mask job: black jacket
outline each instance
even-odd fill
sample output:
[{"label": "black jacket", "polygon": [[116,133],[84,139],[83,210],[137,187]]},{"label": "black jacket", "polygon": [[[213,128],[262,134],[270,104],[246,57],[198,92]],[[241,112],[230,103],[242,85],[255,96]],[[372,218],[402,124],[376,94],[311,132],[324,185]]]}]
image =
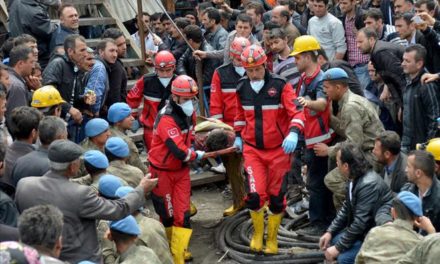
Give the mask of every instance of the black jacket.
[{"label": "black jacket", "polygon": [[[393,193],[399,193],[401,189],[407,182],[407,175],[405,171],[407,163],[407,158],[406,154],[402,153],[400,153],[397,157],[396,163],[393,171],[391,174],[391,179],[390,188]],[[383,177],[385,176],[385,167],[380,175]]]},{"label": "black jacket", "polygon": [[[194,57],[190,48],[187,49],[178,62],[176,71],[178,75],[184,74],[189,76],[196,80],[196,61]],[[203,85],[208,87],[211,83],[212,77],[215,70],[221,63],[216,59],[205,59],[202,61],[203,73]],[[203,51],[213,51],[212,47],[204,40],[199,49]]]},{"label": "black jacket", "polygon": [[[169,50],[173,55],[175,57],[176,61],[178,61],[188,48],[188,46],[185,41],[178,41],[174,39],[170,39],[172,40],[168,43],[169,47]],[[160,47],[159,50],[162,50]]]},{"label": "black jacket", "polygon": [[425,40],[425,44],[424,45],[427,51],[427,58],[429,58],[426,62],[426,67],[430,73],[436,73],[440,72],[440,37],[439,32],[437,32],[428,26],[426,30],[422,32],[424,36]]},{"label": "black jacket", "polygon": [[[433,182],[432,186],[423,198],[422,203],[423,215],[430,219],[437,232],[440,230],[440,202],[439,204],[440,198],[440,182],[434,175]],[[418,188],[415,184],[411,183],[407,183],[402,187],[402,191],[409,191],[419,197],[419,192]]]},{"label": "black jacket", "polygon": [[[86,105],[83,98],[84,90],[84,72],[80,71],[77,66],[64,55],[55,55],[44,70],[42,75],[43,79],[43,85],[53,85],[57,88],[61,95],[61,97],[67,102],[62,107],[62,117],[64,117],[69,110],[73,106],[81,111],[82,110],[86,109],[90,110],[90,106]],[[72,91],[74,91],[74,95],[72,99]]]},{"label": "black jacket", "polygon": [[40,64],[44,68],[49,60],[49,46],[52,34],[56,27],[51,21],[48,14],[48,6],[40,3],[34,0],[16,0],[10,5],[9,14],[9,24],[11,37],[16,37],[24,33],[34,36],[36,38],[38,47],[39,54],[38,55]]},{"label": "black jacket", "polygon": [[[364,20],[364,18],[365,10],[360,7],[361,6],[356,6],[355,11],[355,26],[358,30],[364,27],[365,27]],[[345,30],[345,25],[346,15],[344,14],[341,18],[343,24]]]},{"label": "black jacket", "polygon": [[109,89],[106,101],[104,105],[108,108],[113,104],[119,102],[125,102],[127,93],[127,73],[121,60],[117,59],[116,63],[112,64],[109,64],[111,74],[109,74]]},{"label": "black jacket", "polygon": [[397,44],[387,42],[379,40],[377,40],[372,50],[371,54],[370,59],[374,66],[376,70],[377,74],[379,74],[385,83],[390,87],[395,87],[396,91],[390,91],[393,95],[397,94],[401,102],[402,96],[402,92],[406,86],[406,82],[404,73],[401,64],[404,51],[404,47]]},{"label": "black jacket", "polygon": [[353,180],[352,199],[350,199],[349,190],[349,184],[347,184],[347,191],[346,198],[341,209],[331,224],[327,231],[331,233],[333,237],[345,229],[345,233],[335,245],[337,249],[341,252],[348,250],[357,240],[363,240],[370,229],[377,225],[381,225],[392,220],[390,213],[391,204],[393,197],[389,188],[380,176],[372,170],[358,179]]},{"label": "black jacket", "polygon": [[440,86],[438,81],[425,84],[421,84],[420,78],[427,71],[423,71],[407,85],[403,95],[403,112],[402,116],[403,120],[403,132],[401,145],[408,150],[412,150],[415,149],[417,143],[423,143],[436,136],[437,128],[437,123],[436,119],[440,116]]}]

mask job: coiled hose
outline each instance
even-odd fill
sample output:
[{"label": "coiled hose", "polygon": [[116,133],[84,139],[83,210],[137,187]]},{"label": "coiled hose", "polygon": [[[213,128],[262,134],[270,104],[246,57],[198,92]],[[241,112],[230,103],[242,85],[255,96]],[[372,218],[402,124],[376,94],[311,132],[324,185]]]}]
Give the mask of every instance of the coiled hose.
[{"label": "coiled hose", "polygon": [[308,220],[306,211],[296,217],[291,218],[286,214],[280,227],[278,233],[278,239],[279,253],[276,255],[271,255],[257,254],[251,251],[249,247],[251,234],[253,229],[248,210],[244,210],[233,216],[225,218],[216,231],[215,236],[218,247],[230,258],[240,263],[271,264],[306,263],[321,263],[324,259],[323,251],[319,251],[318,238],[310,236],[301,236],[292,231],[307,224]]}]

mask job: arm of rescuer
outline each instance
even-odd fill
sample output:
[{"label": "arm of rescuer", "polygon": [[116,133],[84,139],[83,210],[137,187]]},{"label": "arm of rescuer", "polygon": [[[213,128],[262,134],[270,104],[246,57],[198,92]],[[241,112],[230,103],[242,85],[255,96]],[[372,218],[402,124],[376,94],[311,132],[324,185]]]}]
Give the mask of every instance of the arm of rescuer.
[{"label": "arm of rescuer", "polygon": [[185,142],[187,137],[193,138],[192,131],[188,131],[189,135],[182,134],[182,132],[175,122],[172,117],[168,116],[163,116],[160,121],[156,129],[158,134],[160,138],[165,144],[168,149],[175,157],[183,162],[187,162],[195,160],[197,156],[196,152],[192,150]]},{"label": "arm of rescuer", "polygon": [[282,91],[281,98],[281,103],[286,110],[288,115],[290,119],[289,130],[291,132],[295,132],[299,135],[304,129],[305,116],[304,115],[303,111],[298,110],[295,105],[294,102],[295,101],[297,97],[290,83],[286,83]]},{"label": "arm of rescuer", "polygon": [[126,100],[127,104],[129,105],[132,110],[132,114],[134,117],[138,117],[138,113],[139,109],[138,108],[143,98],[144,81],[144,77],[142,76],[135,84],[132,88],[127,95]]},{"label": "arm of rescuer", "polygon": [[210,107],[210,111],[211,117],[219,120],[223,121],[223,106],[224,102],[223,102],[221,86],[220,77],[217,70],[215,70],[212,78],[211,87]]}]

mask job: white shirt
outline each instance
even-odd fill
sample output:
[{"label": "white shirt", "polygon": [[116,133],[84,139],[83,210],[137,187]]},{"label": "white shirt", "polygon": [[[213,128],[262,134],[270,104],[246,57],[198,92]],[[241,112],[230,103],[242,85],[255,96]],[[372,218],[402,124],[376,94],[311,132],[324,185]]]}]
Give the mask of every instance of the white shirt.
[{"label": "white shirt", "polygon": [[[146,52],[150,51],[157,52],[158,50],[158,46],[155,45],[153,40],[153,36],[151,32],[149,32],[148,35],[145,36],[145,46]],[[138,47],[141,48],[141,46],[139,32],[137,32],[132,35],[131,36]]]}]

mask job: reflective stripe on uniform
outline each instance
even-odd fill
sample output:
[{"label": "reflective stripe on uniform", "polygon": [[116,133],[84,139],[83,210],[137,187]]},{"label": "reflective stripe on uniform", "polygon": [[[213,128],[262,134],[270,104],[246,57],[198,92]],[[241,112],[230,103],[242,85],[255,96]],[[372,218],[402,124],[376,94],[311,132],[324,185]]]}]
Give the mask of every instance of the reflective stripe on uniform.
[{"label": "reflective stripe on uniform", "polygon": [[263,105],[262,108],[264,110],[275,110],[279,108],[279,105]]},{"label": "reflective stripe on uniform", "polygon": [[245,121],[235,121],[234,124],[234,126],[244,126],[246,124]]},{"label": "reflective stripe on uniform", "polygon": [[236,91],[236,89],[235,88],[231,88],[227,89],[228,88],[223,88],[220,90],[224,93],[235,93]]},{"label": "reflective stripe on uniform", "polygon": [[331,138],[334,131],[333,129],[330,129],[328,133],[315,137],[309,139],[305,139],[305,142],[307,146],[319,143],[327,140]]},{"label": "reflective stripe on uniform", "polygon": [[218,114],[216,115],[212,115],[211,118],[213,118],[218,119],[223,118],[223,114]]},{"label": "reflective stripe on uniform", "polygon": [[289,122],[291,123],[295,123],[300,124],[303,128],[304,126],[304,122],[300,119],[291,119],[293,120]]},{"label": "reflective stripe on uniform", "polygon": [[161,102],[162,100],[162,98],[157,98],[144,95],[144,98],[150,101],[157,102]]},{"label": "reflective stripe on uniform", "polygon": [[191,157],[192,151],[191,149],[188,149],[188,153],[184,160],[182,161],[185,162],[189,161]]}]

